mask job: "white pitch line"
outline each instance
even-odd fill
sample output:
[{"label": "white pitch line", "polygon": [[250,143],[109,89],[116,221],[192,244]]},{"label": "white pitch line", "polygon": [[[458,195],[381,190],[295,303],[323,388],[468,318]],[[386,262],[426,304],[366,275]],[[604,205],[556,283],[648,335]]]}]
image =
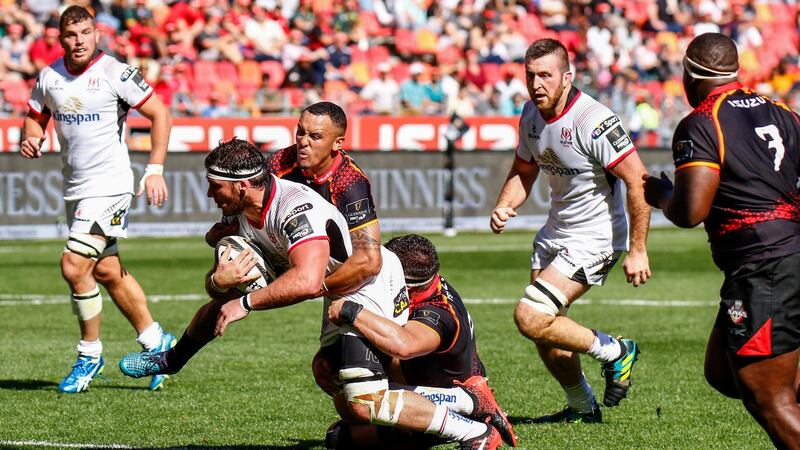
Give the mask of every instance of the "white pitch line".
[{"label": "white pitch line", "polygon": [[94,449],[132,449],[136,447],[118,444],[93,444],[71,443],[30,440],[0,440],[0,445],[22,447],[44,447]]},{"label": "white pitch line", "polygon": [[[613,299],[578,299],[577,304],[590,304],[622,306],[667,307],[687,307],[716,306],[719,302],[711,301],[682,300]],[[0,294],[0,306],[12,306],[58,304],[65,304],[70,302],[70,297],[66,295],[7,294]],[[151,302],[170,301],[204,301],[208,299],[207,295],[195,294],[157,294],[147,296]],[[518,299],[514,298],[466,298],[463,303],[470,304],[496,304],[505,305],[518,303]]]}]

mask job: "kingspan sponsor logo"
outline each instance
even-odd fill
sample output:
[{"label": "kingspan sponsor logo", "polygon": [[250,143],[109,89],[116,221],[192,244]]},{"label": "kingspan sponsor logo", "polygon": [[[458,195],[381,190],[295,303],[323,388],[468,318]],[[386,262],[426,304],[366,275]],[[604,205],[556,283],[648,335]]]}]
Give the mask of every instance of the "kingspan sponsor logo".
[{"label": "kingspan sponsor logo", "polygon": [[442,393],[425,393],[424,395],[427,399],[436,404],[455,403],[456,399],[455,395],[446,394]]},{"label": "kingspan sponsor logo", "polygon": [[54,119],[67,125],[71,125],[74,124],[79,125],[83,123],[100,121],[100,113],[88,113],[84,114],[76,113],[66,113],[55,112]]}]

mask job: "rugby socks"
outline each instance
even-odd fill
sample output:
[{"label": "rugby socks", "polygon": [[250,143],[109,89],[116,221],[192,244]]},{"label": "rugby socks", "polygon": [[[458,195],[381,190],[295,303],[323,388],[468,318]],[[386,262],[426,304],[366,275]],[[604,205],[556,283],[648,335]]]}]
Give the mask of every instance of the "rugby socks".
[{"label": "rugby socks", "polygon": [[581,375],[581,379],[577,384],[570,386],[562,386],[569,406],[580,413],[586,414],[592,412],[594,408],[594,402],[595,398],[594,393],[583,372]]},{"label": "rugby socks", "polygon": [[483,423],[477,422],[462,416],[450,410],[445,405],[437,405],[431,424],[427,428],[426,433],[434,434],[449,440],[460,441],[464,441],[481,435],[487,431],[487,425]]},{"label": "rugby socks", "polygon": [[158,322],[154,322],[142,331],[138,336],[136,340],[147,351],[152,351],[156,349],[160,346],[163,333],[163,331]]},{"label": "rugby socks", "polygon": [[167,351],[166,356],[167,367],[166,368],[169,373],[174,373],[180,370],[199,350],[203,348],[206,342],[196,340],[190,337],[185,330],[184,333],[173,348]]},{"label": "rugby socks", "polygon": [[98,338],[97,340],[93,341],[80,340],[77,346],[77,350],[80,355],[91,356],[89,357],[95,358],[99,357],[102,353],[103,348],[101,342]]},{"label": "rugby socks", "polygon": [[598,330],[592,330],[595,336],[591,346],[587,354],[604,363],[614,361],[623,355],[626,351],[622,344],[619,340],[608,335]]},{"label": "rugby socks", "polygon": [[425,397],[432,402],[438,405],[443,405],[452,411],[461,414],[468,415],[472,413],[474,406],[473,400],[461,387],[451,388],[441,388],[422,386],[407,386],[390,383],[390,389],[402,389],[415,392]]}]

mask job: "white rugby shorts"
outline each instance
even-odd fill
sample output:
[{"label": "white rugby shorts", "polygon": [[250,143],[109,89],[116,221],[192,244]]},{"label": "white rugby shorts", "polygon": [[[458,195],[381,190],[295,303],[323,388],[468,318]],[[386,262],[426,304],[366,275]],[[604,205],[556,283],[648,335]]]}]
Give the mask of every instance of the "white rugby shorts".
[{"label": "white rugby shorts", "polygon": [[107,237],[127,238],[128,216],[132,199],[132,194],[126,193],[109,197],[93,197],[66,201],[66,214],[67,224],[71,233],[101,234]]},{"label": "white rugby shorts", "polygon": [[531,261],[531,269],[542,269],[551,265],[561,273],[572,280],[585,285],[603,285],[609,273],[620,257],[622,252],[610,248],[602,249],[595,249],[583,248],[574,244],[548,238],[539,232],[534,240]]}]

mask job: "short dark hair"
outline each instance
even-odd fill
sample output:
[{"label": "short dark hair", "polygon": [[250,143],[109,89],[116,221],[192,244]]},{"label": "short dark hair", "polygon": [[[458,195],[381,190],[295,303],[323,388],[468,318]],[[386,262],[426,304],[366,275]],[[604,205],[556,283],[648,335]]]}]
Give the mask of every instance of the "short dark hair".
[{"label": "short dark hair", "polygon": [[325,116],[329,117],[332,123],[341,130],[343,136],[347,128],[347,119],[344,110],[339,106],[331,102],[324,101],[315,103],[305,108],[302,112],[307,112],[316,116]]},{"label": "short dark hair", "polygon": [[[717,71],[730,72],[734,72],[739,69],[738,52],[735,42],[729,37],[720,33],[704,33],[694,38],[687,47],[686,55],[694,61],[708,68]],[[700,69],[700,74],[706,74]]]},{"label": "short dark hair", "polygon": [[566,47],[558,40],[550,38],[544,38],[533,42],[528,48],[525,54],[525,62],[526,64],[531,61],[555,53],[561,61],[560,70],[564,73],[570,71],[569,56]]},{"label": "short dark hair", "polygon": [[421,282],[432,278],[438,271],[440,266],[437,251],[434,245],[427,238],[414,234],[410,234],[401,236],[394,237],[385,244],[386,248],[396,254],[399,258],[404,271],[407,282]]},{"label": "short dark hair", "polygon": [[67,25],[83,22],[85,20],[90,20],[94,26],[94,18],[87,8],[76,5],[72,5],[65,9],[63,13],[61,14],[59,22],[59,30],[63,33]]},{"label": "short dark hair", "polygon": [[256,169],[262,169],[262,173],[248,180],[254,188],[261,188],[265,186],[269,173],[265,168],[265,159],[263,155],[255,145],[245,140],[234,137],[227,141],[223,141],[206,156],[204,163],[206,170],[213,166],[218,167],[235,172],[243,172],[252,171]]}]

